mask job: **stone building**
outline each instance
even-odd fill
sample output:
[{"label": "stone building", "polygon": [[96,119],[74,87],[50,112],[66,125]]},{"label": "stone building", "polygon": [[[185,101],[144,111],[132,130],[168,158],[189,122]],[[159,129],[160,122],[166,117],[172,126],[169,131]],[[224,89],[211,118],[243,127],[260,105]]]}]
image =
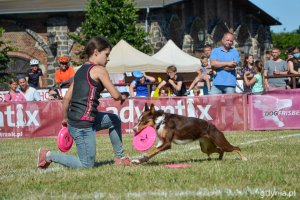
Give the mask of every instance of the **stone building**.
[{"label": "stone building", "polygon": [[[234,47],[240,50],[241,54],[248,53],[252,54],[257,58],[261,57],[266,49],[271,48],[271,42],[270,26],[275,25],[279,25],[281,23],[256,6],[248,0],[136,0],[137,5],[140,9],[138,21],[144,26],[146,31],[151,33],[149,39],[153,47],[155,53],[166,43],[168,39],[172,39],[180,48],[189,53],[195,55],[200,52],[204,44],[210,44],[217,47],[224,32],[229,31],[233,31],[236,39]],[[39,2],[32,0],[28,0],[20,2],[5,0],[0,2],[0,26],[6,30],[4,36],[0,39],[12,41],[10,45],[16,47],[16,51],[9,53],[13,60],[8,70],[23,74],[29,67],[29,59],[34,58],[38,59],[41,63],[41,67],[44,73],[43,84],[46,87],[54,85],[54,74],[57,67],[56,58],[61,55],[69,55],[74,62],[78,61],[78,47],[72,40],[68,38],[68,33],[72,33],[79,34],[81,24],[84,19],[84,8],[87,0],[66,0],[62,1],[56,0],[39,0]]]}]

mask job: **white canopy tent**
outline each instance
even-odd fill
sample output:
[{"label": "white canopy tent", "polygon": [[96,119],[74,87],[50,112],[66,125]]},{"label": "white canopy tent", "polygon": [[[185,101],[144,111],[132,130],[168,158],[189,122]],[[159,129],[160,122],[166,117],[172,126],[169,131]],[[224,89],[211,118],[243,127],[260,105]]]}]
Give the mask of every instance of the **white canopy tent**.
[{"label": "white canopy tent", "polygon": [[107,65],[107,70],[111,73],[120,73],[131,72],[135,70],[140,70],[146,72],[165,72],[167,67],[169,64],[162,61],[156,59],[136,49],[123,40],[120,40],[113,48],[110,54],[110,60]]},{"label": "white canopy tent", "polygon": [[195,72],[201,65],[200,59],[199,59],[188,54],[183,51],[171,40],[170,40],[164,45],[165,46],[161,49],[155,54],[152,57],[163,62],[169,63],[176,66],[178,72]]}]

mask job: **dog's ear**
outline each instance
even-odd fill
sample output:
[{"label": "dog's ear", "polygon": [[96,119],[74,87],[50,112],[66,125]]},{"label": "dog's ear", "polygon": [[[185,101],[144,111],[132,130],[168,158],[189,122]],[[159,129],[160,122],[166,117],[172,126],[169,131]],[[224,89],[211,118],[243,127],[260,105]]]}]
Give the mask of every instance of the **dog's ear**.
[{"label": "dog's ear", "polygon": [[155,108],[153,102],[150,107],[150,111],[152,115],[153,114],[155,113]]},{"label": "dog's ear", "polygon": [[148,111],[149,109],[148,105],[149,104],[145,103],[144,111]]}]

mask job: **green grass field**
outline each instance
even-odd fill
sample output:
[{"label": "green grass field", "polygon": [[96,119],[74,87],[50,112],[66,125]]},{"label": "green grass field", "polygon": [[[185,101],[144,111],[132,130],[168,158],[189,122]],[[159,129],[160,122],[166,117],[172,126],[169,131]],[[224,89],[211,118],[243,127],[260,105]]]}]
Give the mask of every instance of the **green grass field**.
[{"label": "green grass field", "polygon": [[[146,164],[136,166],[115,166],[109,163],[113,158],[113,151],[108,136],[101,135],[97,137],[97,161],[105,163],[97,168],[77,170],[64,168],[53,162],[47,170],[38,170],[36,167],[37,151],[39,147],[45,146],[53,150],[57,150],[55,138],[13,139],[2,139],[0,147],[0,199],[126,199],[261,199],[300,199],[300,161],[299,157],[300,149],[300,129],[291,131],[261,131],[226,133],[226,137],[232,144],[240,147],[247,157],[248,161],[237,160],[238,154],[226,152],[222,161],[215,160],[207,161],[206,155],[201,152],[197,142],[186,145],[173,145],[172,149],[156,156]],[[128,155],[133,158],[138,158],[141,154],[131,147],[132,135],[124,135],[124,144]],[[171,163],[189,163],[192,167],[181,169],[168,169],[165,165]],[[75,146],[67,153],[76,155]],[[217,159],[217,154],[212,156]]]}]

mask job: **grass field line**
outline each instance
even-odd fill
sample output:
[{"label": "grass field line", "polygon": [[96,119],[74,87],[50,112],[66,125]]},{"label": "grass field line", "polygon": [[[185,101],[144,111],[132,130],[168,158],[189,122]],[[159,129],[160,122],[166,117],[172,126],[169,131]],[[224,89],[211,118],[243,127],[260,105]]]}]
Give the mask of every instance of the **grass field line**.
[{"label": "grass field line", "polygon": [[254,140],[252,140],[245,142],[239,144],[241,145],[245,145],[254,143],[261,142],[269,140],[282,139],[291,137],[300,136],[300,133],[298,133],[296,134],[285,135],[279,136],[275,136],[271,138],[266,138]]},{"label": "grass field line", "polygon": [[[162,198],[178,198],[178,197],[182,198],[195,197],[218,197],[222,196],[233,197],[256,196],[262,198],[267,197],[272,198],[277,196],[286,197],[296,197],[296,191],[282,191],[275,188],[268,189],[254,188],[247,187],[243,189],[219,188],[215,187],[211,189],[205,188],[201,188],[195,191],[185,190],[178,190],[174,191],[170,190],[146,191],[138,192],[129,192],[122,194],[113,193],[97,192],[87,193],[89,194],[77,195],[78,194],[73,195],[74,199],[86,198],[87,199],[93,198],[94,199],[118,199],[123,198],[127,199]],[[67,194],[62,194],[62,196],[68,196]],[[61,196],[55,196],[56,198],[60,198]]]}]

